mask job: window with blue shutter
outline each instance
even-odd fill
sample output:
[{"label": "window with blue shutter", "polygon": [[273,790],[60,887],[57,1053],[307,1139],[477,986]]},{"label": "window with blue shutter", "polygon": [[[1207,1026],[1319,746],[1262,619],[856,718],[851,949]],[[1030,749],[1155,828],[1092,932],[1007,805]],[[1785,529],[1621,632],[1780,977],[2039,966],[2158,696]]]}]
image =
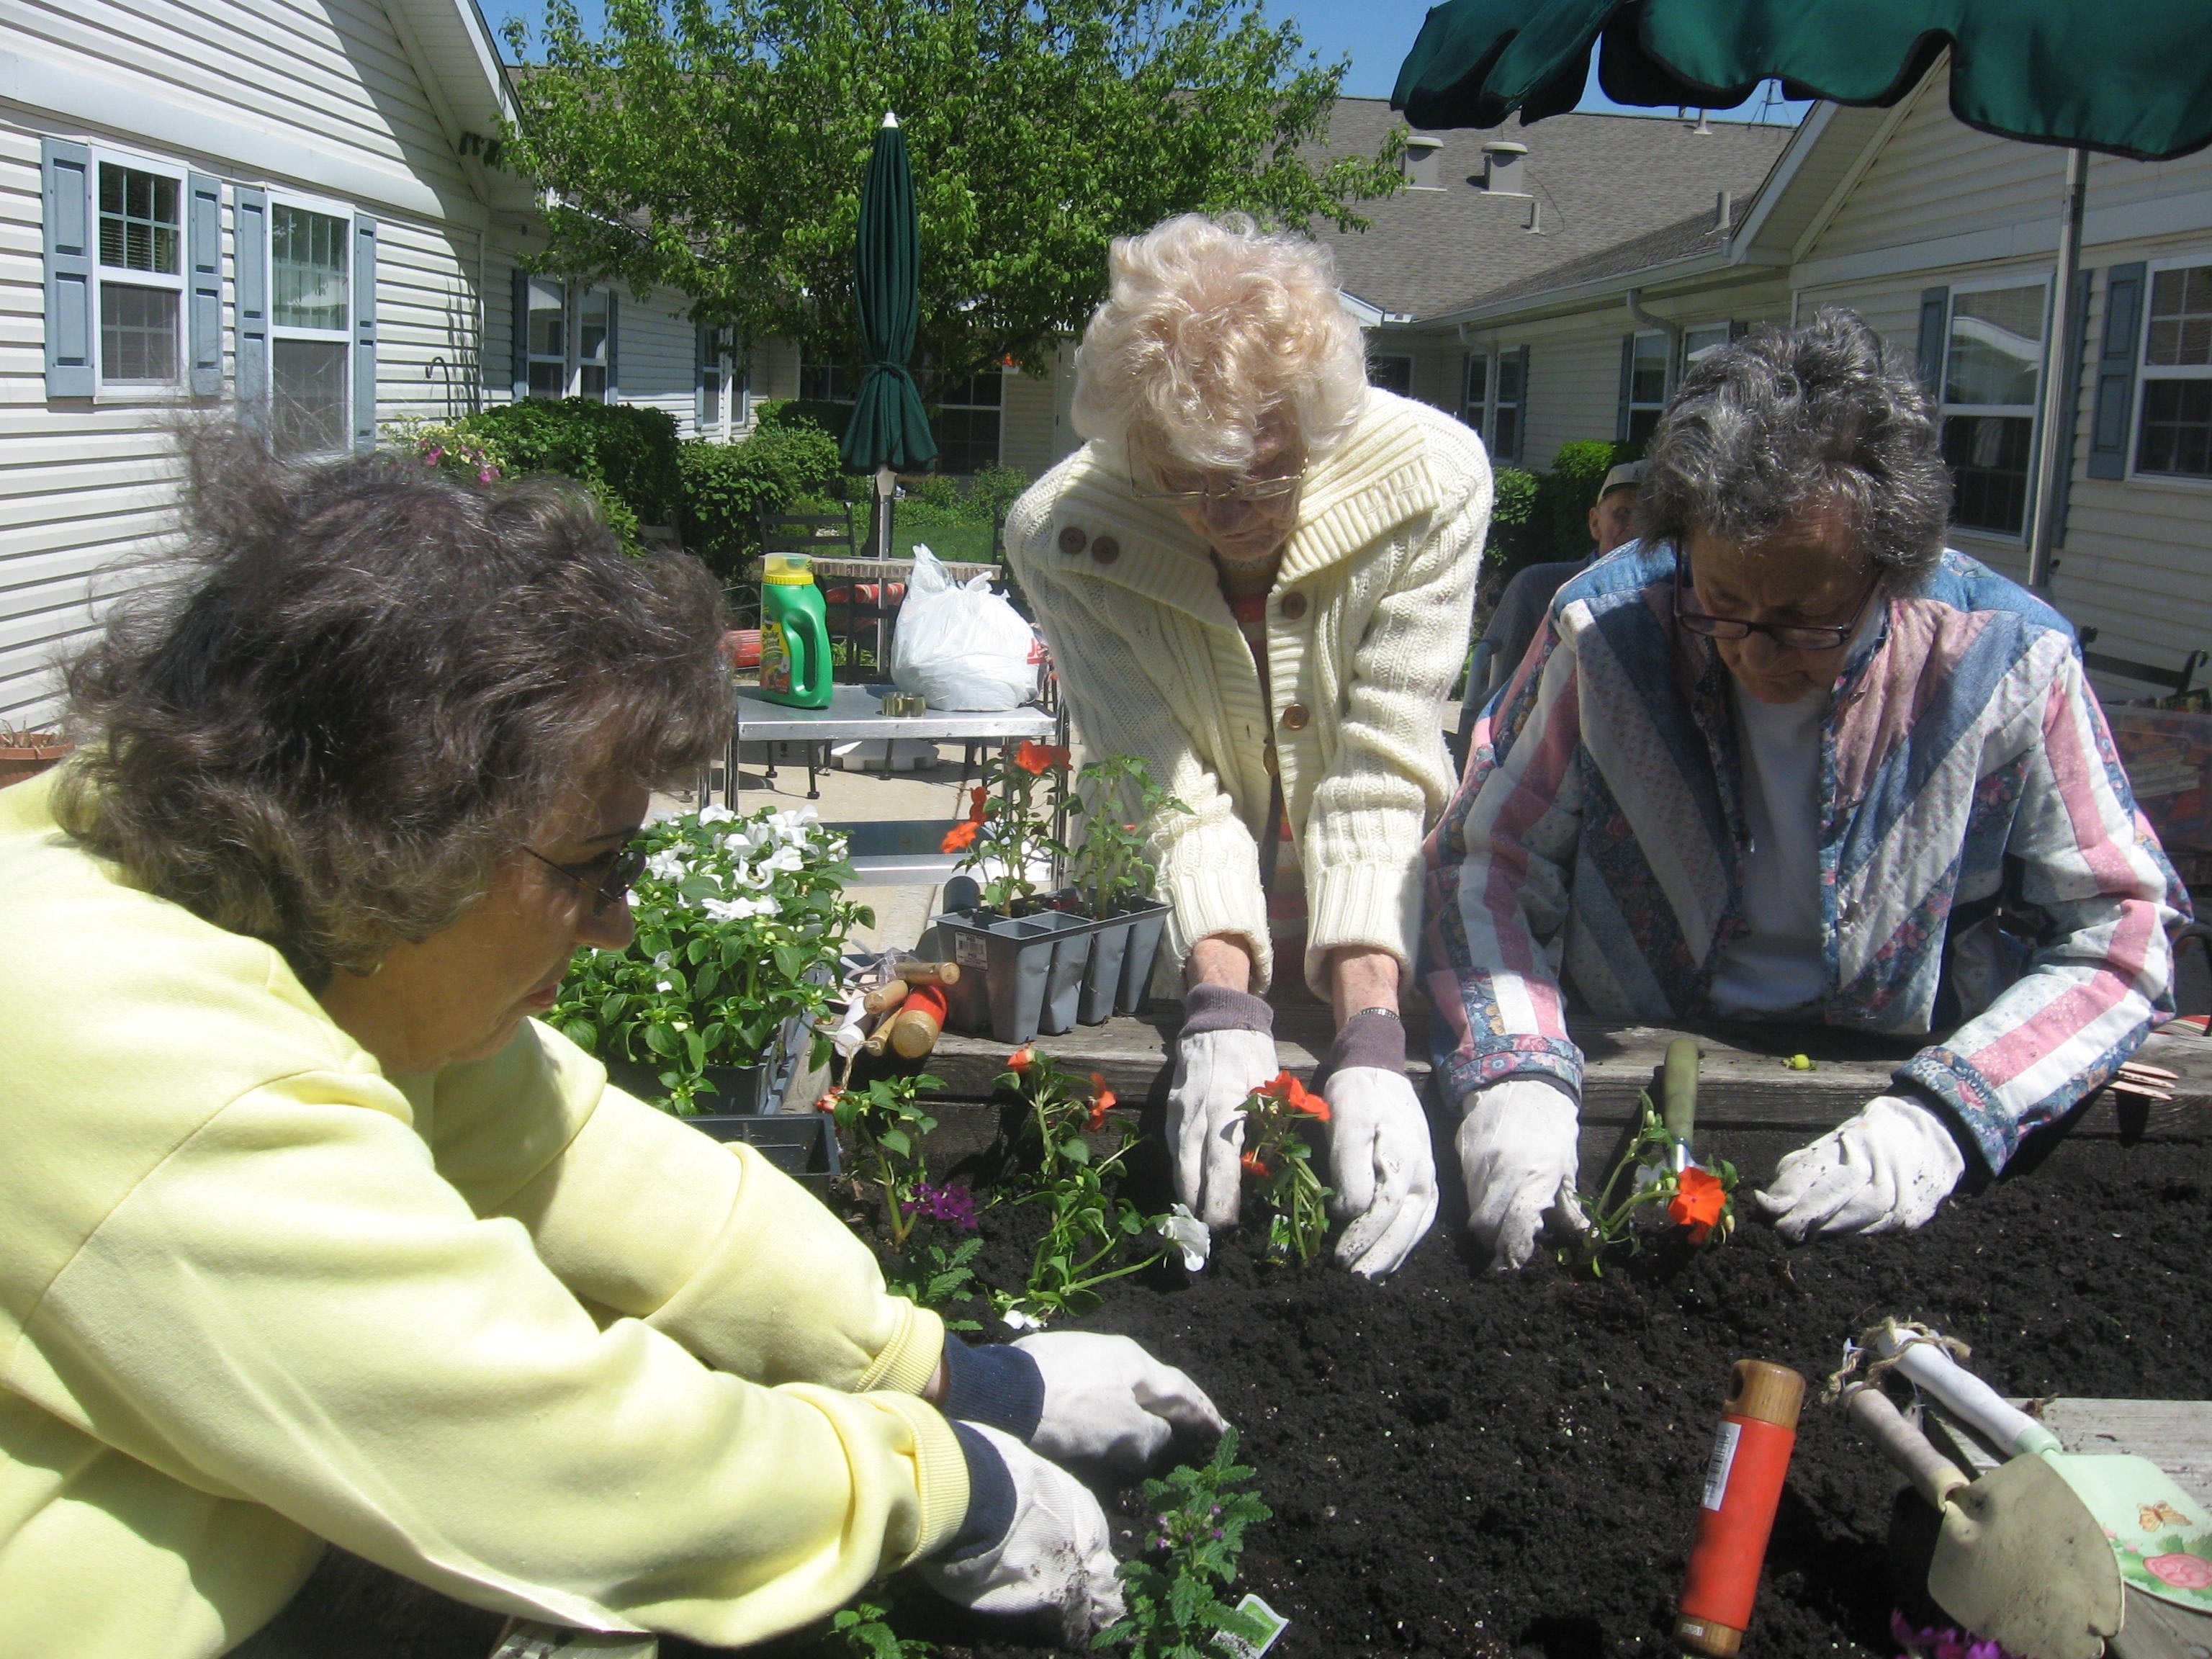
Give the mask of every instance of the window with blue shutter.
[{"label": "window with blue shutter", "polygon": [[2145,261],[2113,266],[2107,275],[2106,307],[2097,366],[2087,475],[2094,478],[2116,480],[2126,477],[2134,410],[2136,362],[2147,268]]},{"label": "window with blue shutter", "polygon": [[49,398],[90,398],[95,388],[93,337],[92,249],[89,233],[89,148],[85,145],[47,137],[42,143],[46,392]]},{"label": "window with blue shutter", "polygon": [[352,222],[354,253],[352,274],[353,344],[352,361],[353,448],[359,453],[375,447],[377,422],[377,353],[378,221],[368,216],[356,215]]},{"label": "window with blue shutter", "polygon": [[241,422],[251,429],[265,430],[270,392],[269,204],[265,190],[238,185],[233,196],[234,303],[235,391]]},{"label": "window with blue shutter", "polygon": [[188,175],[186,233],[186,310],[190,390],[195,398],[214,398],[221,393],[222,380],[222,184],[216,177],[195,173]]},{"label": "window with blue shutter", "polygon": [[2072,326],[2066,339],[2063,370],[2063,429],[2055,491],[2053,546],[2062,548],[2065,545],[2079,417],[2080,393],[2087,337],[2087,313],[2094,273],[2083,270],[2077,272],[2072,312]]}]

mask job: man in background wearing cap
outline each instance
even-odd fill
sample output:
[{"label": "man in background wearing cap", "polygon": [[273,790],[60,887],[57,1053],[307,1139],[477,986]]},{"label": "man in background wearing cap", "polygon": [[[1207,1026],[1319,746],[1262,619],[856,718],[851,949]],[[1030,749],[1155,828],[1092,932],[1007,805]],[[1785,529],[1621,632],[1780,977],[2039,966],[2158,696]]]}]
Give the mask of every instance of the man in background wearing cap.
[{"label": "man in background wearing cap", "polygon": [[1584,559],[1542,563],[1524,568],[1509,583],[1494,610],[1481,643],[1488,649],[1470,680],[1463,714],[1470,718],[1518,666],[1559,589],[1574,575],[1633,538],[1634,507],[1644,463],[1638,461],[1614,465],[1605,477],[1597,501],[1589,511],[1588,526],[1595,547]]}]

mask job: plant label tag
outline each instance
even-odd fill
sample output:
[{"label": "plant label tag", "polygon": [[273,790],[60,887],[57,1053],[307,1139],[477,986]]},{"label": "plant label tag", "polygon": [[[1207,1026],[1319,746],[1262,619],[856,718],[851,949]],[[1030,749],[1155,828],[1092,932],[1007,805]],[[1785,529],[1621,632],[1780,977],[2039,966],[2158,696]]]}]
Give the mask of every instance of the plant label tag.
[{"label": "plant label tag", "polygon": [[1729,1478],[1741,1437],[1741,1425],[1724,1419],[1720,1425],[1706,1474],[1702,1505],[1705,1510],[1717,1511],[1723,1508]]},{"label": "plant label tag", "polygon": [[1233,1626],[1226,1621],[1215,1638],[1214,1645],[1238,1659],[1261,1659],[1291,1621],[1276,1613],[1255,1595],[1248,1594],[1232,1612]]},{"label": "plant label tag", "polygon": [[987,941],[981,938],[963,932],[954,933],[954,960],[963,968],[987,969],[988,962],[988,949]]},{"label": "plant label tag", "polygon": [[658,1638],[640,1632],[597,1632],[510,1618],[489,1659],[658,1659]]}]

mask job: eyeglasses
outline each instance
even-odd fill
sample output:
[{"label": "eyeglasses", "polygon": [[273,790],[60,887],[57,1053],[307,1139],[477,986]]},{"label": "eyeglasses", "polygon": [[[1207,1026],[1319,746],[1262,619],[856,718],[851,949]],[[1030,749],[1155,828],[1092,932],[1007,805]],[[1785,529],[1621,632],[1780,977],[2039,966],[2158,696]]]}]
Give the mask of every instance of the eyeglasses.
[{"label": "eyeglasses", "polygon": [[[559,864],[525,845],[521,850],[582,890],[592,902],[592,913],[595,917],[620,903],[646,869],[648,855],[643,846],[634,843],[616,849],[579,867]],[[590,873],[604,865],[604,874]]]},{"label": "eyeglasses", "polygon": [[1679,563],[1674,574],[1674,611],[1680,624],[1689,631],[1708,638],[1735,641],[1755,633],[1766,635],[1780,646],[1796,650],[1822,651],[1839,648],[1851,639],[1880,586],[1879,578],[1863,594],[1849,623],[1837,625],[1757,623],[1717,617],[1686,608],[1681,570]]},{"label": "eyeglasses", "polygon": [[1170,491],[1149,489],[1132,479],[1132,491],[1139,499],[1176,507],[1201,507],[1223,505],[1255,506],[1277,504],[1294,495],[1303,485],[1306,471],[1303,465],[1296,472],[1230,485],[1211,486],[1197,490]]}]

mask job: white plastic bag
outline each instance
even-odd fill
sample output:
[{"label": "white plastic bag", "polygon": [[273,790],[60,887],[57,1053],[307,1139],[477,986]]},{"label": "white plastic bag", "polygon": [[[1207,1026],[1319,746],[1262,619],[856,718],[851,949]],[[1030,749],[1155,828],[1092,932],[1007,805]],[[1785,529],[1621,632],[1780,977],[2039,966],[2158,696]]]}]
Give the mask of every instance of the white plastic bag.
[{"label": "white plastic bag", "polygon": [[893,679],[901,690],[923,695],[932,710],[994,712],[1016,708],[1035,694],[1042,647],[1030,624],[1021,617],[1008,600],[988,591],[994,574],[986,570],[960,586],[925,544],[915,544],[914,572],[898,614],[891,664]]}]

